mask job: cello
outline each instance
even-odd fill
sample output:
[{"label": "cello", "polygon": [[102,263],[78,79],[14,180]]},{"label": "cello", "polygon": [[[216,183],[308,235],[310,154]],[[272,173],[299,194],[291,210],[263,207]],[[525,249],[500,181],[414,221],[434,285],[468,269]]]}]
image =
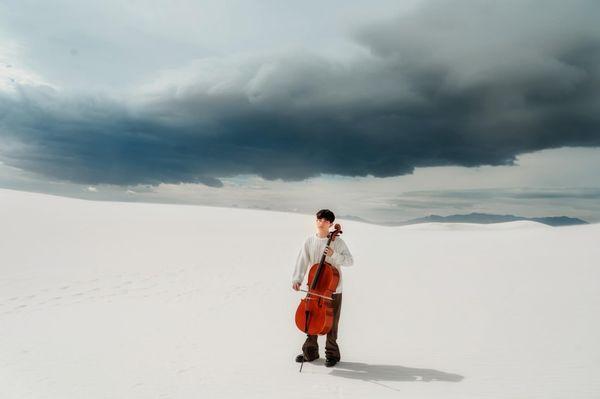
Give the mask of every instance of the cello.
[{"label": "cello", "polygon": [[[296,325],[300,330],[308,335],[325,335],[331,330],[333,323],[333,315],[332,294],[336,291],[339,280],[339,272],[336,267],[325,261],[326,253],[323,253],[319,262],[311,266],[308,276],[308,290],[300,290],[308,294],[301,301],[296,311],[295,318]],[[340,234],[342,233],[340,224],[335,224],[333,231],[329,232],[326,247]],[[302,364],[300,370],[302,370]]]}]

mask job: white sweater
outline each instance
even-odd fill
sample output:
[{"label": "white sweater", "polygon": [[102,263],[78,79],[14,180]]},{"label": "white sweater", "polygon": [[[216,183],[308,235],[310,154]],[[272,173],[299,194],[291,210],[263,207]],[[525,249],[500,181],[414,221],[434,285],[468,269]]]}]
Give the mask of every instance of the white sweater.
[{"label": "white sweater", "polygon": [[[322,238],[315,234],[307,238],[299,252],[296,263],[292,279],[292,283],[303,283],[308,267],[319,262],[324,252],[328,239],[327,237]],[[326,256],[325,261],[333,265],[339,272],[339,281],[335,293],[342,293],[342,277],[341,266],[352,266],[354,262],[353,258],[344,241],[338,236],[330,245],[334,252],[332,257]]]}]

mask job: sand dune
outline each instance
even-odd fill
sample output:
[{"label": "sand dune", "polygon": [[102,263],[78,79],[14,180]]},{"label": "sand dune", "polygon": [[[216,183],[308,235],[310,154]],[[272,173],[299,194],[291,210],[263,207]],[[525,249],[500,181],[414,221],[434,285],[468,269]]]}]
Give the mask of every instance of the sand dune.
[{"label": "sand dune", "polygon": [[509,398],[594,398],[600,396],[600,323],[597,316],[600,309],[600,224],[554,228],[528,221],[486,225],[440,224],[388,227],[343,221],[344,239],[355,257],[355,266],[344,270],[344,296],[339,340],[343,361],[333,369],[324,368],[322,361],[305,365],[301,375],[293,360],[304,338],[294,325],[293,314],[301,296],[290,289],[292,267],[303,239],[314,231],[312,217],[278,212],[193,206],[88,201],[0,189],[0,398],[81,398],[306,397]]}]

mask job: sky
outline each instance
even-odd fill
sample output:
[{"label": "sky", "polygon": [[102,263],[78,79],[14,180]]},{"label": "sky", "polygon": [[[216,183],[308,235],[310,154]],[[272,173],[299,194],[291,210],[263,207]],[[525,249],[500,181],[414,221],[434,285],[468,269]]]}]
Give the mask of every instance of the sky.
[{"label": "sky", "polygon": [[600,222],[600,148],[600,28],[596,25],[600,4],[593,1],[415,1],[362,1],[248,2],[240,1],[52,2],[9,1],[0,3],[0,187],[93,199],[185,203],[311,213],[327,207],[340,216],[353,216],[376,222],[395,222],[428,215],[484,212],[534,217],[564,215]]}]

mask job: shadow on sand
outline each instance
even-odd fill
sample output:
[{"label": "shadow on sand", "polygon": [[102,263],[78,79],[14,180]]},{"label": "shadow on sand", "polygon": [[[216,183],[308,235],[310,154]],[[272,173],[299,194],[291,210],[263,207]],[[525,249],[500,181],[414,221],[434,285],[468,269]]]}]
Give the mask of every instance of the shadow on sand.
[{"label": "shadow on sand", "polygon": [[330,374],[334,376],[353,379],[358,379],[377,384],[390,389],[397,390],[382,383],[382,381],[394,381],[398,382],[405,381],[414,381],[429,382],[434,381],[459,382],[463,380],[463,376],[432,369],[417,368],[413,368],[395,365],[381,365],[340,361],[332,370]]}]

